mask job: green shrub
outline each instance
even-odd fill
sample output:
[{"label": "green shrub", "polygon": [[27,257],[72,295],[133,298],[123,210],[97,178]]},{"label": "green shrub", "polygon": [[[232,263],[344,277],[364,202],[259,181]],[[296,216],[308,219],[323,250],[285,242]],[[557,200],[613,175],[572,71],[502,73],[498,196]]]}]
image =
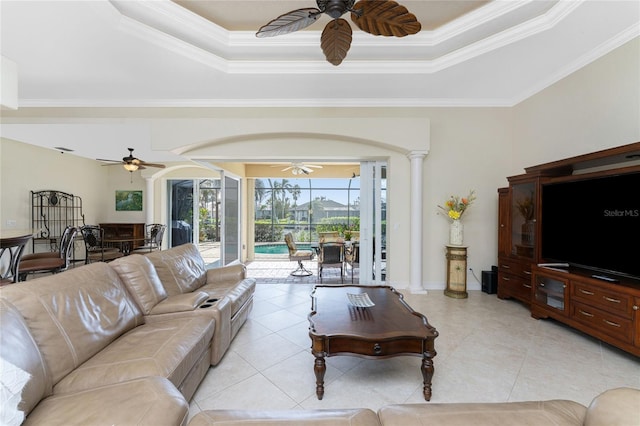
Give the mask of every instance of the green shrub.
[{"label": "green shrub", "polygon": [[272,242],[279,241],[283,240],[283,226],[279,224],[274,224],[269,220],[256,220],[255,223],[255,242]]}]

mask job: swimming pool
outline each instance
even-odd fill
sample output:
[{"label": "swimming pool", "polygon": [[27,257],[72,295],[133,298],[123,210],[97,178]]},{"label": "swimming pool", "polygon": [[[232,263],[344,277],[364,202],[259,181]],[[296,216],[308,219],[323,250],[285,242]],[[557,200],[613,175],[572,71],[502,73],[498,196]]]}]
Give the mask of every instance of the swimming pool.
[{"label": "swimming pool", "polygon": [[[288,254],[288,249],[286,243],[268,243],[266,244],[256,244],[255,249],[255,254]],[[296,248],[303,250],[310,250],[311,248],[310,243],[296,243]]]}]

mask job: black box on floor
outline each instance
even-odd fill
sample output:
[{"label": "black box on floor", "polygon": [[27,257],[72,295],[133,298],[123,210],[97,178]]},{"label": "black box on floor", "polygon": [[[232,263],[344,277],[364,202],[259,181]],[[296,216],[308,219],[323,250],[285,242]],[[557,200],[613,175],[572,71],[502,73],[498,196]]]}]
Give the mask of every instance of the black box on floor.
[{"label": "black box on floor", "polygon": [[497,270],[493,270],[491,271],[482,271],[482,280],[481,287],[482,291],[488,294],[495,294],[497,291]]}]

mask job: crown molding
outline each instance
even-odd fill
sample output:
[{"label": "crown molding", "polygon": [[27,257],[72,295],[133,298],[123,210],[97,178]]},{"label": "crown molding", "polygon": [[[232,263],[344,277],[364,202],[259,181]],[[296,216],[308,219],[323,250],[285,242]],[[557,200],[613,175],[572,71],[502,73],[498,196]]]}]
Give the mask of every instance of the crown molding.
[{"label": "crown molding", "polygon": [[[230,32],[168,0],[141,2],[110,0],[110,4],[121,14],[120,27],[123,31],[222,72],[236,74],[396,74],[435,73],[553,27],[585,0],[548,2],[538,2],[530,0],[492,2],[434,31],[424,31],[410,37],[398,38],[376,37],[361,31],[354,31],[350,60],[336,67],[326,62],[319,45],[321,31],[302,31],[279,37],[258,39],[253,32]],[[388,60],[374,59],[387,56],[394,59]],[[520,24],[512,25],[512,19],[517,19]]]},{"label": "crown molding", "polygon": [[161,108],[184,108],[188,107],[201,108],[216,108],[291,107],[348,107],[369,108],[444,107],[509,107],[513,105],[513,101],[509,99],[481,99],[471,98],[467,99],[401,98],[327,98],[271,99],[256,98],[252,99],[138,99],[89,100],[75,99],[62,100],[36,99],[25,99],[20,101],[20,108]]}]

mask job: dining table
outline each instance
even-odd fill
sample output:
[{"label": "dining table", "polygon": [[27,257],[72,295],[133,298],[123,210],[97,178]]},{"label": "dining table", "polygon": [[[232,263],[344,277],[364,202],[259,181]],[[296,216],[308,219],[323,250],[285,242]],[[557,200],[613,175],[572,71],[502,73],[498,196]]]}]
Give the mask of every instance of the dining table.
[{"label": "dining table", "polygon": [[[103,243],[107,246],[118,247],[124,255],[128,255],[139,245],[143,245],[149,239],[146,237],[117,237],[115,238],[104,238]],[[140,243],[142,244],[135,244]]]}]

